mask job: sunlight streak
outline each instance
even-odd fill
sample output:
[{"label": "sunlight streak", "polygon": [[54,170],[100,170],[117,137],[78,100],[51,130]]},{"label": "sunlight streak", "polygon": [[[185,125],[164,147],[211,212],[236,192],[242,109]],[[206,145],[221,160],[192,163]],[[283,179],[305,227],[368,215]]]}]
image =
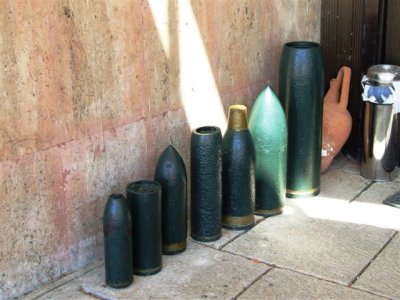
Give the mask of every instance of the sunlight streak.
[{"label": "sunlight streak", "polygon": [[170,56],[170,47],[169,24],[169,1],[147,0],[149,5],[152,13],[154,22],[158,33],[158,36],[162,44],[163,49],[166,56],[168,59]]},{"label": "sunlight streak", "polygon": [[297,199],[291,202],[300,209],[303,213],[312,218],[322,219],[342,222],[369,225],[383,228],[399,230],[400,228],[400,210],[392,207],[381,204],[354,201],[350,203],[348,201],[334,198],[320,197],[310,199]]},{"label": "sunlight streak", "polygon": [[210,125],[219,126],[223,134],[227,126],[226,119],[218,90],[215,81],[206,49],[191,6],[190,1],[179,1],[179,44],[180,66],[180,87],[182,100],[186,115],[191,129],[206,125]]}]

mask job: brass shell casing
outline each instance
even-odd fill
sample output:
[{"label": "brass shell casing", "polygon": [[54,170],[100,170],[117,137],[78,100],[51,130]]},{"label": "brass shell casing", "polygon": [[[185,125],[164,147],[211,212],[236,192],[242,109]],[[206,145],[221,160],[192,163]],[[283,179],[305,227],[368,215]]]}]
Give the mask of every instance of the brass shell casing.
[{"label": "brass shell casing", "polygon": [[287,189],[286,192],[286,197],[290,198],[301,197],[311,197],[319,194],[320,190],[319,186],[318,188],[314,188],[305,190],[295,190]]},{"label": "brass shell casing", "polygon": [[162,245],[163,253],[163,254],[167,254],[171,255],[178,254],[186,250],[186,240],[184,241],[179,243],[165,244]]},{"label": "brass shell casing", "polygon": [[265,217],[268,217],[280,214],[283,212],[283,208],[281,207],[277,207],[279,208],[271,209],[257,209],[256,207],[255,214],[258,215]]},{"label": "brass shell casing", "polygon": [[244,130],[248,128],[248,124],[247,107],[243,105],[233,105],[229,107],[228,128],[232,130],[239,131]]},{"label": "brass shell casing", "polygon": [[253,226],[255,223],[254,213],[250,215],[244,216],[227,216],[223,215],[222,218],[222,225],[231,229],[239,229],[239,230],[247,228]]}]

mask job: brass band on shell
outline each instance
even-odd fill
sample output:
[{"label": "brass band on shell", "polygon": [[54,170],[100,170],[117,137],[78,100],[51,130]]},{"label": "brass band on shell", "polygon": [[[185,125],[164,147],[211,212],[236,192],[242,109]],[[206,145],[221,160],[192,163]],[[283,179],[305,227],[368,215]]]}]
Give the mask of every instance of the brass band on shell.
[{"label": "brass band on shell", "polygon": [[286,194],[293,195],[297,195],[301,196],[312,195],[317,194],[319,192],[319,188],[312,188],[314,189],[304,190],[292,190],[288,189],[286,190]]},{"label": "brass band on shell", "polygon": [[247,107],[243,105],[233,105],[229,107],[229,111],[228,128],[237,131],[244,130],[248,128]]},{"label": "brass band on shell", "polygon": [[162,250],[166,252],[174,252],[184,250],[186,247],[186,241],[184,241],[180,243],[164,244],[162,246]]},{"label": "brass band on shell", "polygon": [[241,217],[229,216],[222,216],[222,224],[227,227],[235,228],[244,227],[254,224],[255,219],[253,214],[250,215]]},{"label": "brass band on shell", "polygon": [[283,210],[283,208],[281,207],[277,208],[268,210],[258,209],[255,210],[255,214],[264,216],[268,215],[272,215],[281,214]]}]

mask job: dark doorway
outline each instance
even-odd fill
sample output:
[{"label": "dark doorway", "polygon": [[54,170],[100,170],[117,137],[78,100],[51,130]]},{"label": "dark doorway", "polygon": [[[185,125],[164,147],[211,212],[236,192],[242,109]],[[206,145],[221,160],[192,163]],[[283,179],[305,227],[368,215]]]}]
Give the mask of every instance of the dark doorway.
[{"label": "dark doorway", "polygon": [[339,68],[344,65],[352,67],[352,76],[348,109],[352,115],[353,125],[350,137],[342,149],[342,153],[356,160],[361,160],[362,138],[363,103],[361,99],[361,79],[371,65],[382,63],[395,64],[400,64],[400,1],[396,0],[322,0],[321,17],[321,44],[324,56],[325,72],[325,86],[329,88],[329,80],[335,76]]}]

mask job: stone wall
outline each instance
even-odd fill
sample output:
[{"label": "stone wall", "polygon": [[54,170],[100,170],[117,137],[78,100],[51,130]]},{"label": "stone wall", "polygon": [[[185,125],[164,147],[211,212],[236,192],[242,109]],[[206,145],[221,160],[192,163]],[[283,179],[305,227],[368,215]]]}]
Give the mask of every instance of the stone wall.
[{"label": "stone wall", "polygon": [[156,160],[163,149],[171,143],[181,153],[188,167],[190,130],[201,125],[217,125],[224,129],[227,109],[230,104],[241,103],[249,106],[267,83],[277,90],[280,52],[283,43],[292,40],[319,40],[320,20],[320,0],[314,0],[248,0],[192,1],[176,0],[86,1],[70,0],[38,1],[34,0],[16,1],[0,0],[0,224],[0,299],[21,295],[39,286],[102,257],[102,214],[105,201],[110,193],[123,192],[127,183],[135,180],[152,178]]}]

